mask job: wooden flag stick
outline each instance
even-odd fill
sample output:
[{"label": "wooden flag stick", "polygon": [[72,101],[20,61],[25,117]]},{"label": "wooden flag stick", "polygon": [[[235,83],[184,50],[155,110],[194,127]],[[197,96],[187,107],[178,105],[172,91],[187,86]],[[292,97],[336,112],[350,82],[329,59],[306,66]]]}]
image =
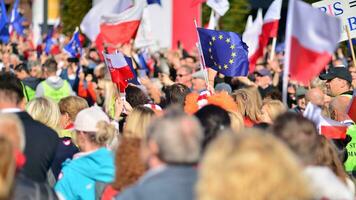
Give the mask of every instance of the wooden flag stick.
[{"label": "wooden flag stick", "polygon": [[351,51],[353,63],[353,66],[356,67],[356,61],[355,54],[352,42],[352,38],[350,36],[350,32],[348,26],[345,26],[345,28],[346,30],[349,43],[349,44]]},{"label": "wooden flag stick", "polygon": [[268,58],[272,61],[274,58],[276,45],[277,37],[273,37],[271,51],[270,58]]},{"label": "wooden flag stick", "polygon": [[198,51],[200,55],[200,62],[201,70],[203,70],[204,74],[205,81],[207,86],[207,89],[210,91],[212,91],[210,87],[208,76],[207,70],[204,57],[202,50],[199,34],[197,28],[198,28],[197,23],[195,18],[194,20],[195,26],[196,28],[198,41],[196,45],[198,49]]}]

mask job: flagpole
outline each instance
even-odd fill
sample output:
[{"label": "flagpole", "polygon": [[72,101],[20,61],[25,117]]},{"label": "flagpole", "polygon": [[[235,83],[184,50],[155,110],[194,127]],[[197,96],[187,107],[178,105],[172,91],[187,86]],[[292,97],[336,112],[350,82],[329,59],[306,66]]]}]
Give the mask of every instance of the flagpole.
[{"label": "flagpole", "polygon": [[271,62],[274,58],[276,45],[277,37],[273,37],[272,44],[271,52],[270,57]]},{"label": "flagpole", "polygon": [[353,66],[356,67],[356,61],[355,54],[353,46],[352,41],[350,34],[350,31],[347,25],[345,25],[345,27],[347,34],[349,44],[351,51],[353,63]]},{"label": "flagpole", "polygon": [[207,70],[206,68],[205,61],[201,46],[200,38],[197,28],[198,28],[197,24],[196,19],[194,19],[194,23],[196,28],[198,41],[196,45],[199,51],[200,57],[200,64],[202,71],[203,69],[205,81],[207,86],[207,88],[210,92],[210,86],[208,78]]}]

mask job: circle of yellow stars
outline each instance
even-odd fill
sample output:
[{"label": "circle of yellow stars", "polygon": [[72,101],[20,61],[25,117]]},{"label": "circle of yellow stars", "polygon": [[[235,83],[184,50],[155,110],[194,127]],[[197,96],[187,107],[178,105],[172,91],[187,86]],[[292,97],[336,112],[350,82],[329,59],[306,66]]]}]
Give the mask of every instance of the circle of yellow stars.
[{"label": "circle of yellow stars", "polygon": [[[233,63],[234,65],[234,59],[237,55],[235,51],[234,53],[235,47],[235,45],[233,44],[231,44],[231,38],[228,37],[224,38],[225,37],[221,34],[217,35],[219,36],[212,36],[210,42],[209,40],[209,45],[210,47],[208,49],[210,56],[209,56],[211,60],[213,60],[214,65],[220,70],[223,69],[227,70],[230,66],[231,67]],[[223,63],[222,65],[217,63],[216,62],[213,55],[212,50],[212,48],[213,44],[217,41],[223,41],[227,43],[225,44],[228,44],[230,49],[231,49],[230,59],[229,59],[228,63]]]}]

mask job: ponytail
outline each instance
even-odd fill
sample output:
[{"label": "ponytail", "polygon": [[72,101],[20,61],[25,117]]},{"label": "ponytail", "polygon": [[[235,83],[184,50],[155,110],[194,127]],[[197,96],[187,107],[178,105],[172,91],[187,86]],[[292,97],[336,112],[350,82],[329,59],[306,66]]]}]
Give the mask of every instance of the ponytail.
[{"label": "ponytail", "polygon": [[4,138],[0,137],[0,200],[5,199],[10,199],[10,192],[13,184],[15,173],[16,166],[15,164],[14,151],[12,146],[10,142]]},{"label": "ponytail", "polygon": [[95,135],[95,143],[100,144],[98,145],[104,146],[112,141],[115,135],[116,131],[116,130],[115,126],[105,121],[99,121],[97,124],[96,129],[97,127],[97,131]]}]

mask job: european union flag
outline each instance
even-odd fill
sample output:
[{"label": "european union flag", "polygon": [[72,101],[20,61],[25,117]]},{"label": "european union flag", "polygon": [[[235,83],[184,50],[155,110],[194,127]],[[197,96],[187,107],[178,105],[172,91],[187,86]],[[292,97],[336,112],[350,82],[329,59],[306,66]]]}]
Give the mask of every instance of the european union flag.
[{"label": "european union flag", "polygon": [[68,53],[70,57],[75,58],[79,58],[81,56],[82,52],[82,47],[79,38],[79,30],[76,30],[73,35],[70,41],[64,48],[64,50]]},{"label": "european union flag", "polygon": [[199,35],[203,54],[206,66],[211,68],[226,76],[247,76],[249,69],[248,52],[248,48],[246,44],[242,41],[240,36],[236,33],[232,32],[218,31],[207,29],[201,28],[197,28]]},{"label": "european union flag", "polygon": [[25,20],[24,18],[18,10],[18,8],[19,0],[16,0],[14,4],[13,9],[11,13],[11,21],[10,23],[12,27],[12,31],[15,30],[17,34],[21,35],[22,37],[24,34],[24,26],[23,28],[22,24]]},{"label": "european union flag", "polygon": [[44,42],[45,42],[45,49],[44,49],[46,54],[49,55],[51,50],[54,43],[52,39],[53,33],[53,28],[51,28],[48,32]]},{"label": "european union flag", "polygon": [[8,28],[9,22],[7,17],[7,13],[5,5],[3,0],[1,0],[1,4],[0,27],[0,40],[4,43],[8,43],[9,39],[9,32]]}]

